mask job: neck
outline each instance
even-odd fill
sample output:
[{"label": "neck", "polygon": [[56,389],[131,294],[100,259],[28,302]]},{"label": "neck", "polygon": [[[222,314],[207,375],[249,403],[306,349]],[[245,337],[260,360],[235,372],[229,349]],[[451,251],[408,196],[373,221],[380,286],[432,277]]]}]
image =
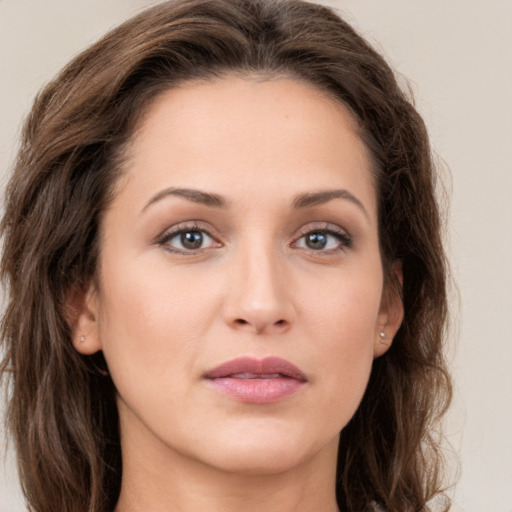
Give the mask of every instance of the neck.
[{"label": "neck", "polygon": [[140,512],[150,510],[154,512],[195,512],[199,511],[218,512],[330,512],[338,512],[335,493],[336,458],[338,439],[336,438],[319,452],[296,466],[275,472],[271,470],[245,473],[224,471],[182,454],[145,444],[143,452],[130,450],[129,439],[123,439],[123,475],[121,493],[115,512]]}]

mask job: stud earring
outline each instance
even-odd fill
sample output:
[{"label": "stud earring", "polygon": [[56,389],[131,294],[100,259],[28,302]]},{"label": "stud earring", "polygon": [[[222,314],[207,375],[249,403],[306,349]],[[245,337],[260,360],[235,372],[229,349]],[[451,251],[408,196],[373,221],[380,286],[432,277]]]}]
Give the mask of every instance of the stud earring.
[{"label": "stud earring", "polygon": [[385,332],[380,332],[379,335],[380,339],[380,343],[386,344],[386,342],[387,336]]},{"label": "stud earring", "polygon": [[83,335],[81,335],[79,339],[80,339],[80,342],[84,342],[85,340],[85,336]]}]

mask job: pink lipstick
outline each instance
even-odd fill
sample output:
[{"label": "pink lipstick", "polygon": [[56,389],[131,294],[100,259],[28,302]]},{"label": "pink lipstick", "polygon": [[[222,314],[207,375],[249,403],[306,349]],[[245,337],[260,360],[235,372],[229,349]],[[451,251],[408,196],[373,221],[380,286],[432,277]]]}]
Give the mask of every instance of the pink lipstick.
[{"label": "pink lipstick", "polygon": [[221,393],[239,401],[260,404],[277,402],[299,391],[307,381],[305,374],[293,364],[283,359],[276,357],[268,357],[261,360],[250,357],[241,357],[226,362],[212,370],[207,372],[204,376],[209,385]]}]

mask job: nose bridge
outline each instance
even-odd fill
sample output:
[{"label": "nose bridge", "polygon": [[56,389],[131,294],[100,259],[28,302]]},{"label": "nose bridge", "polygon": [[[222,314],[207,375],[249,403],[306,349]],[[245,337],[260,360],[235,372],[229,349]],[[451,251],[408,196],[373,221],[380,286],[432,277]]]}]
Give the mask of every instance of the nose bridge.
[{"label": "nose bridge", "polygon": [[294,317],[294,310],[291,298],[289,284],[287,287],[285,265],[281,262],[282,257],[273,242],[263,235],[254,234],[242,243],[234,255],[233,268],[231,275],[230,292],[227,298],[227,318],[231,326],[257,332],[274,331],[283,331],[290,327]]},{"label": "nose bridge", "polygon": [[241,256],[242,275],[243,273],[247,284],[247,296],[250,302],[264,306],[279,302],[279,298],[284,290],[281,289],[283,283],[280,282],[280,276],[279,267],[281,266],[279,262],[274,248],[263,244],[255,250],[245,250]]}]

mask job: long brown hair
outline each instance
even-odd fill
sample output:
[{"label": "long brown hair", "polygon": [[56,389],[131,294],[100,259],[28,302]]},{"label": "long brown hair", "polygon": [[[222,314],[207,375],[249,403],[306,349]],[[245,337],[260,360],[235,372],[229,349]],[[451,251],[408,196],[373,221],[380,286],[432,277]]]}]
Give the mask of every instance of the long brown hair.
[{"label": "long brown hair", "polygon": [[380,212],[381,255],[388,274],[388,287],[392,286],[391,262],[402,262],[405,318],[389,352],[375,361],[367,391],[353,419],[341,433],[338,461],[337,499],[342,511],[361,512],[380,506],[390,512],[427,511],[431,499],[442,494],[441,459],[435,428],[450,399],[451,387],[442,351],[447,311],[445,258],[442,245],[440,216],[435,194],[436,179],[425,125],[383,58],[344,21],[329,8],[297,0],[178,0],[157,5],[126,22],[74,59],[39,95],[26,122],[13,176],[8,186],[5,213],[1,226],[4,244],[1,274],[6,287],[7,303],[1,334],[5,356],[0,369],[9,384],[8,425],[17,449],[22,486],[31,510],[42,512],[101,511],[113,509],[119,493],[122,470],[114,384],[98,370],[102,355],[84,357],[74,350],[64,307],[71,290],[83,287],[94,275],[98,253],[98,226],[122,168],[123,150],[146,108],[159,93],[189,80],[236,74],[286,75],[307,81],[338,99],[351,110],[373,158]]}]

